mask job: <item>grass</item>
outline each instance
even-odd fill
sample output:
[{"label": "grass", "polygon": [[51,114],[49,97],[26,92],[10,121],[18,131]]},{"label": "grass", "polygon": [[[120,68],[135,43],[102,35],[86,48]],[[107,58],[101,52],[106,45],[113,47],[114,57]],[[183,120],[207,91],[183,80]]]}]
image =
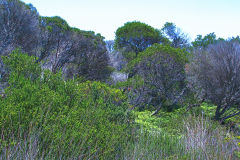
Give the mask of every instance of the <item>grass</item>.
[{"label": "grass", "polygon": [[[180,109],[173,112],[162,112],[157,116],[151,116],[152,112],[148,111],[140,112],[134,111],[136,118],[136,126],[131,135],[131,140],[123,142],[119,148],[119,152],[115,152],[111,157],[115,159],[134,160],[138,159],[141,160],[174,160],[178,159],[183,160],[238,160],[240,157],[240,137],[236,135],[225,127],[210,119],[210,117],[204,114],[196,115],[189,113],[185,113],[185,109]],[[66,155],[59,153],[57,154],[51,150],[47,153],[42,153],[41,149],[45,144],[39,139],[37,130],[33,130],[18,137],[12,137],[13,140],[11,145],[5,146],[1,142],[0,147],[0,159],[5,159],[9,160],[18,159],[22,160],[29,159],[98,159],[99,156],[85,153]],[[104,157],[104,159],[109,159],[109,157]],[[74,144],[78,146],[83,144]]]},{"label": "grass", "polygon": [[215,124],[210,119],[203,116],[197,117],[193,116],[189,116],[184,120],[185,134],[183,137],[183,144],[185,145],[186,149],[185,153],[189,153],[191,159],[198,159],[215,160],[213,159],[220,160],[225,160],[238,159],[236,154],[238,150],[239,152],[240,150],[240,146],[238,146],[238,141],[235,137],[234,139],[233,133],[227,130],[223,127],[219,125]]},{"label": "grass", "polygon": [[180,109],[171,113],[165,112],[161,112],[159,117],[152,117],[151,112],[147,111],[143,112],[134,112],[137,116],[136,122],[139,124],[140,128],[135,135],[136,139],[133,143],[128,145],[125,153],[124,154],[124,159],[130,160],[133,159],[143,159],[150,160],[154,159],[169,160],[179,159],[184,160],[231,160],[239,159],[240,145],[239,146],[240,140],[234,136],[234,134],[216,122],[212,121],[209,117],[204,116],[203,114],[198,116],[190,114],[185,114],[184,110]]}]

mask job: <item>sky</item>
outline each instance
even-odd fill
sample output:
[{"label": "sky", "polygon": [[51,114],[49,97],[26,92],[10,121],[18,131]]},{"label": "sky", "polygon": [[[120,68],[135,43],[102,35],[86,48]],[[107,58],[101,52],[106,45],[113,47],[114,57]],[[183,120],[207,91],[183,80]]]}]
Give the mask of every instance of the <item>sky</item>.
[{"label": "sky", "polygon": [[24,2],[33,4],[37,9],[41,16],[59,16],[66,20],[70,26],[89,31],[90,30],[100,34],[105,37],[106,40],[113,40],[115,37],[115,31],[125,23],[131,21],[139,21],[147,24],[160,30],[166,22],[171,22],[175,23],[177,27],[181,28],[183,32],[187,33],[191,40],[195,39],[197,35],[205,35],[214,31],[217,37],[228,38],[239,35],[240,37],[240,0],[21,0]]}]

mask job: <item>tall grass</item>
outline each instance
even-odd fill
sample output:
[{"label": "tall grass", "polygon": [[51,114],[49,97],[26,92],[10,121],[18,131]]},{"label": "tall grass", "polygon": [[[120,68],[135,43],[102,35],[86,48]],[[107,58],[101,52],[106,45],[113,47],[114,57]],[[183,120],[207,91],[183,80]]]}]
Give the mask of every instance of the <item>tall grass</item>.
[{"label": "tall grass", "polygon": [[143,129],[140,129],[136,136],[136,139],[134,143],[130,145],[130,143],[125,150],[124,157],[123,159],[129,160],[133,160],[137,159],[141,160],[170,159],[179,159],[184,157],[185,155],[184,150],[185,152],[185,148],[179,143],[179,139],[177,137],[173,137],[165,134],[158,131],[150,133],[146,130],[142,128]]},{"label": "tall grass", "polygon": [[[81,153],[81,147],[82,149],[84,145],[87,145],[87,139],[80,142],[79,141],[75,141],[73,140],[71,144],[68,144],[69,148],[73,149],[66,154],[65,155],[66,151],[62,150],[63,146],[59,146],[57,151],[57,153],[55,148],[50,149],[46,150],[44,147],[48,145],[49,145],[49,143],[45,143],[47,138],[49,137],[45,137],[45,139],[41,139],[39,135],[41,131],[38,129],[33,129],[26,133],[19,133],[18,136],[14,135],[10,136],[10,140],[8,140],[12,142],[7,144],[5,143],[0,143],[0,160],[52,160],[67,159],[71,160],[88,159],[98,159],[102,156],[101,153],[97,152],[93,153],[90,152],[90,147],[89,145],[89,150],[87,153],[84,149]],[[8,137],[9,139],[9,135],[4,136],[2,133],[1,137]]]},{"label": "tall grass", "polygon": [[[136,139],[132,145],[128,144],[124,154],[124,159],[129,160],[133,160],[137,159],[142,160],[151,160],[155,159],[164,160],[176,160],[174,159],[193,160],[238,160],[237,152],[240,152],[240,146],[238,145],[239,141],[231,135],[232,133],[223,127],[218,124],[203,116],[198,117],[190,115],[183,119],[183,123],[179,122],[179,124],[184,124],[179,129],[181,132],[181,136],[177,136],[166,134],[166,132],[159,130],[152,130],[141,128],[136,134]],[[176,127],[179,127],[178,123],[176,120]]]},{"label": "tall grass", "polygon": [[203,115],[198,117],[189,115],[191,116],[184,120],[184,123],[185,133],[183,137],[183,141],[182,142],[186,149],[184,152],[189,153],[190,157],[188,158],[193,159],[216,160],[227,160],[238,159],[235,155],[237,151],[240,151],[240,147],[238,145],[238,140],[233,136],[231,132],[227,130],[223,127],[219,125],[215,124],[208,118],[205,118]]}]

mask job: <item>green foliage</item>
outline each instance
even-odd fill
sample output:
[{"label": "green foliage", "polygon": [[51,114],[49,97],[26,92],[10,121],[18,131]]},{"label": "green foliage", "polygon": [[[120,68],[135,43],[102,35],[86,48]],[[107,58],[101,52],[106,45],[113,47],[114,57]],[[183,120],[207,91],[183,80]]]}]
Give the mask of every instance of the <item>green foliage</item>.
[{"label": "green foliage", "polygon": [[[113,152],[117,152],[116,148],[121,146],[121,142],[125,140],[129,126],[128,120],[131,120],[131,115],[127,110],[129,107],[126,96],[120,90],[111,88],[105,84],[98,82],[92,82],[88,81],[80,84],[77,80],[72,80],[64,81],[61,72],[54,74],[49,71],[44,71],[41,77],[41,71],[38,79],[32,80],[30,71],[38,71],[39,65],[33,63],[34,57],[29,57],[25,54],[20,53],[16,51],[8,57],[4,57],[4,61],[11,70],[9,81],[9,86],[6,90],[6,98],[0,100],[0,126],[2,133],[1,141],[4,141],[6,145],[11,145],[14,139],[19,138],[23,138],[25,134],[29,134],[30,131],[39,134],[41,154],[52,152],[58,155],[62,154],[66,156],[71,155],[77,156],[81,154],[85,156],[81,158],[86,158],[92,156],[96,158],[107,157],[113,156]],[[21,61],[23,57],[25,61]]]},{"label": "green foliage", "polygon": [[[139,129],[131,135],[136,138],[133,142],[129,142],[125,150],[124,149],[125,155],[125,159],[167,159],[165,160],[174,159],[184,159],[188,153],[184,152],[185,148],[183,145],[180,145],[181,141],[181,137],[179,134],[182,125],[182,119],[178,118],[182,116],[181,112],[180,110],[173,113],[161,112],[161,116],[157,117],[155,116],[151,116],[153,112],[147,111],[140,112],[136,111],[133,112],[136,118],[135,121]],[[179,131],[179,132],[176,132],[176,128]],[[168,123],[171,122],[173,123]]]},{"label": "green foliage", "polygon": [[177,61],[181,63],[186,64],[188,61],[188,57],[189,53],[185,50],[171,47],[172,46],[158,44],[154,44],[154,45],[148,48],[143,52],[139,53],[139,55],[133,60],[128,64],[128,69],[132,70],[134,66],[141,62],[146,58],[153,56],[156,54],[164,54],[169,55],[175,59]]},{"label": "green foliage", "polygon": [[71,30],[70,29],[70,26],[68,24],[65,20],[58,16],[53,16],[55,17],[42,17],[42,20],[44,20],[46,24],[47,28],[50,32],[53,31],[53,27],[51,26],[55,26],[62,30],[62,32]]},{"label": "green foliage", "polygon": [[[194,109],[193,112],[198,113],[204,113],[206,116],[211,118],[214,119],[215,114],[217,106],[213,104],[207,103],[202,103],[200,107]],[[232,128],[238,132],[240,132],[240,120],[239,116],[235,116],[230,118],[225,121],[225,125],[230,128]]]},{"label": "green foliage", "polygon": [[[2,56],[3,63],[6,65],[7,65],[9,72],[13,72],[12,76],[24,76],[26,78],[36,78],[40,76],[41,72],[42,71],[39,63],[36,63],[37,59],[37,58],[32,56],[30,57],[25,53],[26,54],[22,54],[20,50],[21,49],[16,49],[8,56]],[[16,81],[19,79],[11,79]],[[13,77],[15,78],[17,77]]]},{"label": "green foliage", "polygon": [[128,78],[127,81],[123,81],[119,82],[114,85],[115,88],[125,89],[128,88],[128,90],[132,90],[136,89],[140,87],[144,84],[144,82],[142,78],[143,77],[141,77],[137,75],[131,78]]},{"label": "green foliage", "polygon": [[233,37],[228,40],[233,41],[240,43],[240,37],[238,36],[234,37]]},{"label": "green foliage", "polygon": [[210,33],[206,35],[203,37],[202,35],[198,35],[196,39],[194,39],[196,40],[192,42],[193,47],[201,47],[206,48],[208,45],[213,44],[214,44],[220,41],[224,41],[224,39],[220,38],[217,39],[215,33],[213,32],[214,33]]},{"label": "green foliage", "polygon": [[140,108],[150,107],[150,108],[154,107],[156,109],[162,107],[170,111],[175,108],[180,107],[180,102],[183,103],[185,94],[184,92],[185,88],[185,65],[188,61],[188,57],[189,53],[184,49],[174,48],[170,46],[158,44],[154,44],[154,45],[146,49],[144,52],[140,52],[136,58],[129,62],[126,70],[129,74],[129,78],[141,77],[142,81],[143,81],[142,86],[138,86],[137,88],[131,87],[131,83],[127,83],[129,84],[131,89],[134,89],[130,93],[130,102],[134,105]]},{"label": "green foliage", "polygon": [[129,62],[136,58],[136,55],[138,55],[134,52],[124,52],[123,50],[122,54],[123,56],[127,61],[128,62]]},{"label": "green foliage", "polygon": [[[106,80],[110,76],[112,69],[108,66],[109,62],[109,58],[107,54],[104,39],[100,34],[96,34],[92,31],[84,31],[77,28],[72,28],[68,25],[66,21],[59,17],[41,17],[41,25],[43,32],[42,46],[41,52],[39,57],[39,61],[48,60],[42,64],[52,69],[54,73],[62,69],[65,78],[82,77],[86,78],[88,80]],[[49,61],[52,62],[49,65]]]},{"label": "green foliage", "polygon": [[100,41],[100,42],[104,41],[104,37],[102,36],[100,35],[102,34],[97,33],[99,34],[95,34],[95,32],[93,31],[87,31],[81,30],[77,28],[73,28],[75,27],[71,28],[71,32],[72,31],[80,35],[82,35],[87,38],[95,39],[97,41],[95,42]]},{"label": "green foliage", "polygon": [[157,117],[155,116],[151,116],[153,112],[147,111],[142,112],[134,111],[134,113],[136,116],[136,124],[141,128],[131,135],[136,137],[135,141],[129,142],[125,150],[125,159],[163,159],[170,160],[181,159],[185,160],[192,159],[219,159],[223,160],[228,159],[237,159],[239,147],[238,146],[239,141],[238,137],[234,137],[223,127],[220,124],[210,120],[202,115],[195,116],[187,111],[183,108],[170,112],[160,112]]},{"label": "green foliage", "polygon": [[117,29],[116,33],[115,44],[115,49],[120,49],[124,48],[128,51],[132,51],[136,53],[141,52],[153,44],[156,43],[160,42],[161,38],[160,32],[152,27],[144,23],[143,23],[135,21],[133,22],[128,22],[124,24],[125,25]]},{"label": "green foliage", "polygon": [[179,138],[183,136],[182,131],[183,133],[183,129],[181,128],[182,124],[183,126],[182,117],[189,115],[188,114],[185,109],[186,108],[179,108],[181,109],[177,109],[172,112],[169,112],[163,111],[158,114],[158,116],[152,116],[152,112],[150,111],[145,111],[141,112],[135,111],[134,113],[136,117],[136,123],[140,125],[145,129],[150,132],[153,131],[159,131],[163,132],[168,135],[171,136],[175,137],[179,137]]}]

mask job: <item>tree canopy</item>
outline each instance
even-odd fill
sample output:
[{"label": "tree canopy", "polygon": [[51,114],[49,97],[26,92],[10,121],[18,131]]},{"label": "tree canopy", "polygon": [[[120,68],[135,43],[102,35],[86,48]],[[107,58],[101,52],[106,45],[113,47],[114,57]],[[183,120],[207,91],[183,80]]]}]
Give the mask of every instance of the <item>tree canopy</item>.
[{"label": "tree canopy", "polygon": [[192,43],[193,47],[196,47],[194,48],[199,47],[206,48],[207,46],[211,44],[215,44],[220,41],[224,41],[224,39],[220,38],[218,38],[217,40],[216,35],[213,31],[213,33],[210,33],[204,36],[204,37],[201,35],[197,35],[197,37]]},{"label": "tree canopy", "polygon": [[136,53],[137,54],[140,52],[144,51],[145,49],[155,43],[159,43],[161,39],[161,35],[159,31],[148,25],[147,24],[135,21],[131,22],[128,22],[124,24],[124,26],[118,28],[116,32],[115,43],[115,49],[125,49],[128,51],[132,51]]},{"label": "tree canopy", "polygon": [[181,29],[177,27],[174,23],[166,22],[161,30],[163,35],[164,36],[169,40],[172,47],[177,48],[187,48],[191,45],[189,43],[189,39],[187,35],[181,31]]},{"label": "tree canopy", "polygon": [[188,61],[187,57],[188,53],[181,49],[177,49],[170,46],[163,45],[159,44],[155,44],[148,48],[143,52],[140,53],[137,58],[132,61],[129,65],[129,69],[135,72],[135,76],[138,75],[142,78],[143,83],[135,89],[134,93],[135,95],[134,103],[140,106],[151,105],[155,107],[159,111],[160,107],[170,110],[176,105],[182,101],[185,94],[185,72],[184,74],[185,65]]}]

